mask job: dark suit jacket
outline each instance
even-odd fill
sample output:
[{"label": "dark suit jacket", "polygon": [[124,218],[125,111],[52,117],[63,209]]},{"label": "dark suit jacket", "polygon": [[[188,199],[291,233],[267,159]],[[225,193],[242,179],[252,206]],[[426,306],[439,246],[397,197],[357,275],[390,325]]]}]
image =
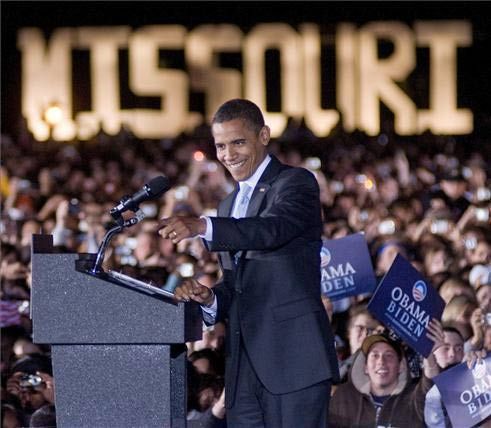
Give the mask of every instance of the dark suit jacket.
[{"label": "dark suit jacket", "polygon": [[[273,157],[255,188],[249,204],[246,218],[236,219],[229,217],[238,188],[219,205],[218,217],[211,219],[213,224],[213,240],[209,244],[209,250],[220,252],[219,257],[223,273],[223,281],[215,287],[218,304],[217,320],[228,318],[226,380],[226,406],[231,407],[234,399],[240,340],[241,336],[253,366],[263,385],[272,393],[286,393],[298,390],[328,379],[337,380],[338,370],[333,337],[328,319],[320,298],[320,256],[322,223],[318,184],[313,174],[302,168],[288,167]],[[243,250],[238,265],[234,263],[233,253]]]}]

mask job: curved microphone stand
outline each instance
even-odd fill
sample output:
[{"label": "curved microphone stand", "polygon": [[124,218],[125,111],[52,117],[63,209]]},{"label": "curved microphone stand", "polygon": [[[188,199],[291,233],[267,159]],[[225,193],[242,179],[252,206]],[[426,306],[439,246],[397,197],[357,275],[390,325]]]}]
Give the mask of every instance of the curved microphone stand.
[{"label": "curved microphone stand", "polygon": [[106,249],[113,236],[119,233],[125,229],[125,228],[130,227],[136,224],[144,218],[144,213],[140,210],[136,211],[136,216],[124,221],[122,217],[116,219],[117,225],[107,231],[100,245],[94,265],[90,271],[91,273],[95,274],[103,272],[102,266],[101,268],[104,258]]}]

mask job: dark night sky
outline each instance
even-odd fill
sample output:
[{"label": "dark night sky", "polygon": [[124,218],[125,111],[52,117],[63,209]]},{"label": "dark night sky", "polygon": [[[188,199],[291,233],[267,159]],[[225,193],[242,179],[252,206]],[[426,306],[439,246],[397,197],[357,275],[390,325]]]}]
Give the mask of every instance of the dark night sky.
[{"label": "dark night sky", "polygon": [[64,26],[73,27],[85,25],[95,26],[128,25],[136,28],[144,25],[159,24],[181,24],[190,29],[205,23],[227,23],[239,25],[245,33],[260,22],[285,22],[293,25],[308,22],[316,23],[329,34],[333,33],[336,24],[341,21],[359,24],[377,20],[393,20],[405,22],[410,25],[416,20],[449,19],[469,20],[473,27],[473,46],[459,52],[459,107],[470,107],[474,113],[476,129],[491,135],[490,67],[491,39],[491,3],[481,2],[204,2],[169,2],[165,1],[143,2],[132,1],[80,2],[65,1],[51,2],[38,1],[30,2],[1,1],[2,41],[2,132],[15,134],[20,110],[20,56],[16,48],[16,33],[19,28],[33,26],[43,29],[47,37],[53,29]]}]

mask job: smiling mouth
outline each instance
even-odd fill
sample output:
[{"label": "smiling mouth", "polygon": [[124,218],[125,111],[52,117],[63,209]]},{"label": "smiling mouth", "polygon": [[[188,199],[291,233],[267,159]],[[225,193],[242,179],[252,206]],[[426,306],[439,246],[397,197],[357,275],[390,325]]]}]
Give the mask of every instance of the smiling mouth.
[{"label": "smiling mouth", "polygon": [[246,160],[244,160],[239,162],[233,163],[231,163],[227,164],[227,167],[231,169],[236,169],[241,167],[246,164]]}]

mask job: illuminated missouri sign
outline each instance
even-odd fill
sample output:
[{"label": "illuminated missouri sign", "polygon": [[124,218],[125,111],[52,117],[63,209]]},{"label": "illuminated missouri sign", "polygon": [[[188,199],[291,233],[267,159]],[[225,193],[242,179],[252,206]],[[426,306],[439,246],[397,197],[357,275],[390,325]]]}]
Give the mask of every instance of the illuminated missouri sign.
[{"label": "illuminated missouri sign", "polygon": [[[199,124],[203,118],[202,113],[190,111],[188,102],[190,91],[204,93],[205,115],[207,121],[221,103],[230,98],[245,97],[255,101],[264,111],[273,136],[279,136],[285,129],[288,117],[304,118],[308,127],[318,136],[327,136],[339,122],[347,133],[357,129],[376,136],[380,131],[380,104],[384,104],[394,114],[394,129],[400,135],[418,135],[428,130],[436,134],[465,134],[473,132],[473,118],[471,110],[457,107],[457,48],[470,46],[472,42],[471,25],[466,21],[416,21],[412,28],[400,21],[368,22],[358,28],[352,23],[339,23],[335,31],[335,83],[336,107],[331,109],[322,107],[321,62],[322,38],[317,24],[302,24],[296,29],[284,23],[257,24],[246,35],[236,24],[202,25],[189,31],[182,25],[159,25],[142,27],[134,30],[127,26],[62,28],[54,30],[48,42],[38,28],[24,28],[19,31],[17,44],[22,56],[22,113],[37,140],[47,140],[51,130],[54,140],[88,139],[101,129],[114,136],[124,124],[140,138],[172,137]],[[88,51],[90,56],[90,110],[74,113],[72,80],[72,54],[74,50]],[[428,108],[420,109],[403,88],[409,76],[418,66],[416,56],[416,48],[425,48],[429,51]],[[121,109],[119,50],[128,51],[128,88],[137,97],[159,97],[161,109],[141,108]],[[279,51],[281,100],[281,111],[267,111],[265,58],[268,50]],[[183,51],[186,70],[164,66],[158,62],[165,50]],[[241,54],[242,69],[220,67],[217,57],[222,53]],[[56,122],[49,125],[45,119],[45,111],[52,103],[61,108]],[[379,41],[388,41],[393,47],[391,54],[381,59],[377,51]]]}]

